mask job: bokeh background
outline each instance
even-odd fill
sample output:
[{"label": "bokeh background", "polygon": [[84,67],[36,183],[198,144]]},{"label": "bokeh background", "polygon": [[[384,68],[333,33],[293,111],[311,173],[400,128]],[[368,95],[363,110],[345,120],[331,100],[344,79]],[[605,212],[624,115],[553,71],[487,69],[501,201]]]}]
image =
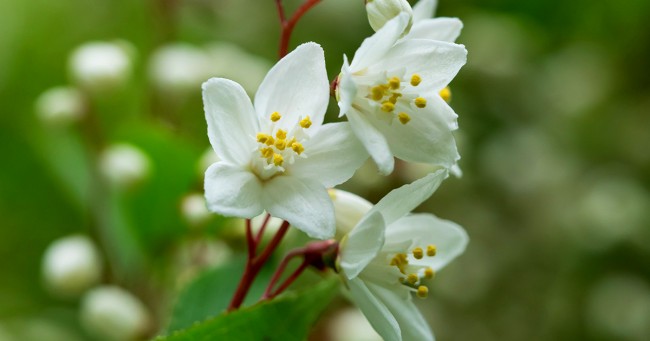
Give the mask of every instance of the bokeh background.
[{"label": "bokeh background", "polygon": [[[150,314],[144,338],[165,327],[177,293],[204,269],[230,262],[241,250],[241,226],[235,221],[204,214],[201,199],[202,173],[210,159],[200,92],[201,81],[219,75],[239,81],[251,93],[276,59],[279,28],[273,0],[64,0],[0,0],[0,340],[101,340],[79,317],[88,301],[82,293],[64,294],[47,286],[42,276],[43,255],[54,240],[71,235],[87,235],[97,246],[103,266],[99,282],[119,286],[138,299]],[[451,85],[453,106],[459,115],[462,179],[450,178],[421,209],[465,226],[472,240],[465,254],[438,275],[429,298],[420,304],[439,340],[650,340],[650,67],[650,1],[441,0],[436,15],[460,17],[465,27],[459,40],[469,51],[468,62]],[[325,48],[329,75],[336,76],[345,52],[350,57],[365,36],[371,35],[361,0],[324,0],[298,24],[291,45],[314,40]],[[123,70],[112,79],[95,84],[74,72],[73,56],[80,46],[97,41],[109,43],[127,56]],[[375,201],[391,189],[422,176],[427,167],[401,164],[390,178],[379,177],[371,164],[363,168],[344,188]],[[317,330],[327,330],[342,303],[324,316]],[[327,119],[336,120],[336,106],[332,100]],[[299,1],[286,1],[290,9]],[[56,86],[68,89],[52,93]]]}]

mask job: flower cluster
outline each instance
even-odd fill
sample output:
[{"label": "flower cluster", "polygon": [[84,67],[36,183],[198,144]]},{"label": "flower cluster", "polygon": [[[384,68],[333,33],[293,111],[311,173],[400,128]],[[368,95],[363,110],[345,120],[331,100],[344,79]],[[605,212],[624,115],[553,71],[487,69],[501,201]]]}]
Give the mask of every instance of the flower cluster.
[{"label": "flower cluster", "polygon": [[[367,1],[369,20],[376,33],[363,41],[350,63],[345,55],[340,73],[332,83],[342,122],[323,123],[330,96],[330,83],[327,77],[323,49],[316,43],[302,44],[285,56],[267,73],[252,102],[240,84],[223,78],[212,78],[203,84],[203,98],[210,142],[219,159],[205,173],[205,194],[209,210],[223,215],[250,219],[265,213],[284,220],[283,231],[290,225],[314,238],[328,241],[309,245],[291,256],[301,255],[312,265],[322,268],[329,265],[340,274],[350,295],[380,335],[387,340],[433,340],[433,335],[411,299],[411,293],[425,299],[435,273],[464,250],[468,240],[463,228],[429,214],[409,213],[431,196],[448,174],[456,169],[459,156],[453,134],[457,126],[457,116],[448,103],[451,94],[448,85],[466,62],[465,46],[453,43],[462,26],[459,20],[446,18],[431,19],[435,3],[431,0],[422,0],[412,10],[407,1]],[[356,195],[331,188],[349,180],[369,155],[383,175],[394,170],[394,158],[433,165],[436,171],[413,183],[394,190],[374,206]],[[254,254],[259,240],[248,230],[249,262],[244,278],[253,277],[268,253]],[[335,262],[314,261],[314,253],[329,257],[335,249]],[[245,295],[247,285],[241,285],[236,296]],[[271,283],[264,298],[274,296]],[[274,247],[282,236],[282,232],[271,242]],[[230,306],[237,309],[239,298]]]}]

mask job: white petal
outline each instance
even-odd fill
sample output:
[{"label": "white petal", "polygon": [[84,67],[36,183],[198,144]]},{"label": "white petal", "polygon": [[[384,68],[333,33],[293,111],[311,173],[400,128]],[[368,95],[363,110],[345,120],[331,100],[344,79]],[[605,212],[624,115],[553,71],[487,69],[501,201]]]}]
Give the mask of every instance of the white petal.
[{"label": "white petal", "polygon": [[386,139],[367,119],[363,114],[357,112],[354,109],[347,114],[350,126],[356,136],[361,142],[377,165],[380,172],[385,175],[392,173],[394,166],[394,158]]},{"label": "white petal", "polygon": [[276,124],[285,129],[289,129],[294,126],[300,117],[310,116],[313,127],[318,127],[322,123],[329,99],[329,83],[325,67],[324,53],[322,48],[317,43],[306,43],[299,46],[293,51],[279,61],[268,73],[259,87],[255,99],[255,108],[259,116],[267,120],[273,112],[279,112],[283,118]]},{"label": "white petal", "polygon": [[402,13],[389,21],[371,37],[365,39],[359,48],[355,53],[350,68],[353,73],[361,71],[381,59],[391,48],[402,34],[410,19],[408,14]]},{"label": "white petal", "polygon": [[321,239],[333,238],[335,231],[335,222],[333,205],[326,190],[321,183],[315,180],[298,178],[291,176],[281,175],[267,181],[264,185],[262,201],[264,207],[272,216],[286,220],[293,226],[304,232],[312,238]]},{"label": "white petal", "polygon": [[258,178],[251,172],[222,161],[213,164],[206,170],[205,179],[205,194],[208,208],[212,211],[227,216],[232,216],[246,218],[252,218],[262,213],[261,199],[262,186]]},{"label": "white petal", "polygon": [[426,321],[415,305],[410,299],[404,300],[401,295],[398,295],[394,292],[382,287],[376,285],[372,283],[368,283],[368,287],[371,291],[379,300],[383,302],[397,322],[401,331],[401,338],[405,341],[433,341],[434,337]]},{"label": "white petal", "polygon": [[338,83],[337,93],[338,103],[340,110],[339,117],[341,117],[350,111],[353,101],[356,96],[358,90],[356,84],[353,79],[347,58],[344,54],[344,61]]},{"label": "white petal", "polygon": [[375,212],[368,215],[348,234],[348,238],[341,244],[341,254],[340,265],[348,279],[356,278],[359,274],[378,253],[384,244],[385,226],[383,218],[379,212]]},{"label": "white petal", "polygon": [[437,0],[419,0],[413,7],[413,20],[415,24],[422,20],[429,19],[433,17],[437,6]]},{"label": "white petal", "polygon": [[408,35],[405,36],[404,39],[424,39],[437,40],[449,42],[454,42],[459,36],[463,26],[462,22],[456,18],[437,18],[433,19],[429,19],[423,20],[414,25],[413,26]]},{"label": "white petal", "polygon": [[388,309],[368,288],[362,280],[356,278],[348,282],[351,294],[350,298],[363,313],[376,331],[386,341],[392,341],[401,340],[400,332],[400,328],[395,318]]},{"label": "white petal", "polygon": [[[411,121],[406,124],[402,124],[395,120],[391,126],[383,122],[375,122],[375,126],[385,137],[394,155],[398,158],[410,162],[424,163],[441,166],[448,169],[454,165],[460,157],[458,153],[456,143],[450,127],[455,125],[455,121],[437,114],[434,106],[439,102],[445,102],[436,95],[429,102],[426,108],[416,109],[410,115]],[[441,108],[445,109],[450,107],[443,103]],[[443,111],[443,115],[449,114]]]},{"label": "white petal", "polygon": [[442,181],[448,176],[447,170],[441,169],[424,177],[410,184],[405,185],[390,192],[374,206],[371,212],[379,211],[383,215],[386,225],[390,225],[397,220],[403,217],[414,209],[431,196],[439,186]]},{"label": "white petal", "polygon": [[456,223],[438,218],[431,214],[414,214],[402,218],[389,225],[386,230],[386,239],[393,243],[399,243],[409,239],[414,239],[414,243],[413,247],[417,246],[422,247],[429,245],[435,245],[437,250],[435,257],[425,257],[420,260],[412,259],[408,259],[411,263],[425,265],[431,267],[435,270],[439,270],[459,255],[463,253],[469,240],[466,231]]},{"label": "white petal", "polygon": [[290,166],[289,170],[292,175],[303,178],[308,178],[320,181],[327,188],[335,186],[348,180],[354,173],[367,159],[368,155],[362,144],[356,139],[347,121],[338,123],[333,123],[322,125],[313,137],[304,143],[306,158],[297,158],[294,164]]},{"label": "white petal", "polygon": [[462,66],[466,63],[467,51],[463,45],[439,41],[423,39],[408,39],[397,43],[373,69],[384,70],[390,70],[399,67],[405,67],[407,75],[415,73],[419,74],[422,79],[422,83],[418,86],[417,90],[421,92],[429,90],[438,92],[451,82]]},{"label": "white petal", "polygon": [[329,193],[333,203],[335,212],[337,229],[337,234],[344,235],[350,232],[361,220],[364,216],[373,206],[370,202],[355,194],[341,190],[335,189],[330,189]]},{"label": "white petal", "polygon": [[248,163],[252,152],[255,148],[255,136],[259,129],[259,123],[249,98],[244,90],[238,83],[222,78],[212,78],[202,85],[204,107],[208,129],[208,136],[211,144],[218,156],[222,159],[234,164],[243,165]]}]

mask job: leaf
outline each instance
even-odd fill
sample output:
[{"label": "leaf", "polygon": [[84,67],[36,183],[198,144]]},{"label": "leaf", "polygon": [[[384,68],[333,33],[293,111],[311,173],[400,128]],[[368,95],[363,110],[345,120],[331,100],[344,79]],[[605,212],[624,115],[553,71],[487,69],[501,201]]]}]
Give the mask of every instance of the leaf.
[{"label": "leaf", "polygon": [[325,280],[309,289],[297,292],[288,292],[271,301],[261,303],[251,307],[238,310],[231,313],[225,313],[219,316],[194,325],[187,329],[176,332],[169,336],[156,338],[156,341],[172,341],[231,340],[268,340],[297,341],[306,339],[311,327],[338,291],[338,279]]}]

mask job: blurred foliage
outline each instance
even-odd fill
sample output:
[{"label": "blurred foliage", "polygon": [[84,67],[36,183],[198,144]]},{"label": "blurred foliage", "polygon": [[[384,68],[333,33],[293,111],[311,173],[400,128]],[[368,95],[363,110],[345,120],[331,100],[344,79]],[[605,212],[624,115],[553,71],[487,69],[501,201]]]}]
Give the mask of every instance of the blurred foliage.
[{"label": "blurred foliage", "polygon": [[[466,254],[439,275],[429,299],[419,303],[440,340],[647,340],[650,335],[650,162],[650,84],[647,62],[650,58],[650,1],[592,1],[440,0],[437,16],[460,17],[465,27],[459,41],[469,49],[469,61],[451,85],[454,108],[459,115],[458,140],[464,177],[448,180],[423,209],[465,225],[472,240]],[[22,340],[88,340],[77,319],[78,299],[58,298],[45,290],[40,277],[41,258],[48,243],[72,233],[86,233],[96,239],[109,265],[104,280],[132,290],[154,312],[156,331],[165,329],[179,289],[212,262],[199,251],[185,249],[192,241],[217,236],[239,251],[243,243],[228,221],[215,216],[198,228],[184,220],[179,206],[183,195],[203,190],[199,158],[208,147],[199,84],[186,94],[160,93],[149,77],[150,56],[157,48],[171,42],[185,42],[202,48],[214,42],[229,42],[269,63],[275,60],[279,27],[272,0],[209,0],[89,1],[1,0],[0,5],[0,151],[0,271],[0,335]],[[72,84],[66,63],[72,50],[89,41],[113,41],[119,39],[133,45],[134,71],[130,81],[115,93],[89,97],[89,116],[69,127],[52,127],[39,120],[34,110],[36,98],[50,87]],[[344,52],[350,57],[365,36],[372,34],[360,0],[325,0],[298,23],[292,44],[313,40],[325,47],[328,72],[332,77],[338,73]],[[140,148],[152,162],[150,176],[133,188],[123,190],[101,181],[97,166],[100,150],[116,142],[127,142]],[[390,178],[377,180],[374,168],[363,170],[345,187],[374,201],[422,171],[403,163]],[[327,119],[336,120],[336,106],[332,101]],[[178,260],[183,251],[193,254],[185,264]],[[237,64],[220,66],[237,70]]]}]

